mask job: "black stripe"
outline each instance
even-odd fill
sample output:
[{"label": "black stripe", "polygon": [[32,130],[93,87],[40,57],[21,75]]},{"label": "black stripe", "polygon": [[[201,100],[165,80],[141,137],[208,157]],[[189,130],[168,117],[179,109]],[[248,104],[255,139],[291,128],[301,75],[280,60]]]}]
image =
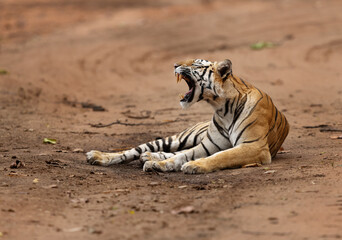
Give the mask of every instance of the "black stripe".
[{"label": "black stripe", "polygon": [[201,144],[205,151],[208,157],[209,155],[210,157],[210,154],[208,150],[204,145],[202,141]]},{"label": "black stripe", "polygon": [[[275,121],[273,125],[269,130],[268,133],[265,135],[263,139],[265,139],[274,128],[276,123]],[[271,97],[270,99],[273,106],[272,109],[272,115],[271,113],[272,117],[274,112],[275,107],[274,106]]]},{"label": "black stripe", "polygon": [[[242,83],[248,88],[248,87],[245,83],[241,78],[239,78]],[[236,79],[238,78],[234,78],[236,77],[232,75],[233,79],[238,83],[239,81]]]},{"label": "black stripe", "polygon": [[[271,153],[275,150],[273,148],[277,145],[281,138],[279,136],[278,138],[275,142],[271,144],[269,148]],[[280,132],[283,134],[284,134],[284,129],[286,125],[284,125],[283,129],[280,131],[280,129],[279,128],[282,122],[282,116],[283,118],[282,114],[280,114],[281,118],[280,124],[278,126],[278,132]],[[273,154],[272,155],[273,158],[275,156],[277,152],[276,152]],[[280,136],[283,137],[285,136]]]},{"label": "black stripe", "polygon": [[142,153],[142,149],[140,147],[136,147],[135,149],[140,155]]},{"label": "black stripe", "polygon": [[239,103],[237,102],[238,105],[237,106],[235,109],[234,114],[233,120],[231,125],[229,126],[228,131],[228,133],[231,129],[231,132],[234,128],[234,126],[237,120],[240,116],[244,109],[245,105],[247,101],[247,95],[246,95],[242,98],[241,99]]},{"label": "black stripe", "polygon": [[233,105],[235,102],[236,98],[233,98],[233,100],[230,107],[230,113],[232,113],[233,109]]},{"label": "black stripe", "polygon": [[213,121],[213,122],[215,126],[221,135],[228,140],[229,140],[228,136],[226,136],[226,133],[222,127],[217,123],[215,119],[215,115],[214,114]]},{"label": "black stripe", "polygon": [[207,126],[200,128],[203,130],[200,130],[197,132],[193,142],[193,145],[196,145],[197,140],[198,136],[200,136],[203,132],[207,131],[208,127]]},{"label": "black stripe", "polygon": [[178,138],[179,139],[181,139],[183,136],[188,130],[187,128],[186,130],[184,130]]},{"label": "black stripe", "polygon": [[276,111],[275,118],[275,123],[277,121],[278,113],[278,111],[276,107],[274,107]]},{"label": "black stripe", "polygon": [[201,88],[201,92],[199,96],[198,101],[202,100],[203,99],[203,95],[204,87],[202,84]]},{"label": "black stripe", "polygon": [[191,132],[185,137],[183,141],[181,141],[177,149],[177,151],[179,151],[183,149],[187,141],[187,140],[189,137],[193,132],[194,131]]},{"label": "black stripe", "polygon": [[125,153],[123,154],[124,160],[125,162],[127,159],[127,157]]},{"label": "black stripe", "polygon": [[256,118],[255,120],[246,125],[240,132],[238,135],[234,144],[235,147],[237,143],[240,138],[245,130],[255,122],[256,122]]},{"label": "black stripe", "polygon": [[191,160],[194,160],[194,149],[192,155]]},{"label": "black stripe", "polygon": [[212,76],[213,71],[210,69],[209,71],[208,78],[210,81],[211,74]]},{"label": "black stripe", "polygon": [[260,101],[260,100],[264,98],[262,96],[256,103],[245,118],[243,119],[237,127],[238,129],[240,125],[252,114],[255,109],[257,105]]},{"label": "black stripe", "polygon": [[185,153],[186,162],[188,162],[188,158],[186,154]]},{"label": "black stripe", "polygon": [[172,138],[170,136],[168,139],[168,143],[166,143],[165,139],[162,139],[162,141],[163,145],[162,145],[164,153],[165,152],[170,152],[170,147],[172,142]]},{"label": "black stripe", "polygon": [[156,140],[155,142],[157,146],[157,151],[160,151],[160,147],[159,140]]},{"label": "black stripe", "polygon": [[268,135],[274,128],[275,127],[278,115],[278,111],[276,107],[275,106],[272,108],[272,112],[273,112],[275,108],[276,111],[275,118],[273,126],[272,126],[264,138],[268,136]]},{"label": "black stripe", "polygon": [[215,94],[215,96],[218,96],[215,85],[214,83],[213,90]]},{"label": "black stripe", "polygon": [[193,73],[196,77],[198,82],[199,81],[200,81],[201,78],[198,72],[196,71],[193,72]]},{"label": "black stripe", "polygon": [[201,76],[202,80],[203,78],[203,77],[205,74],[208,68],[208,66],[206,66]]},{"label": "black stripe", "polygon": [[[281,132],[281,137],[278,138],[276,142],[276,145],[275,143],[273,147],[272,145],[272,150],[270,147],[270,151],[273,159],[274,156],[275,158],[275,156],[277,153],[281,145],[279,147],[278,145],[279,141],[281,143],[283,143],[287,135],[284,131],[286,127],[286,125],[284,125],[283,129],[280,131],[278,132]],[[273,149],[274,146],[278,146],[278,149]]]},{"label": "black stripe", "polygon": [[[274,149],[273,149],[276,145],[278,142],[279,138],[278,138],[278,140],[274,142],[269,147],[270,152],[273,153]],[[272,154],[273,155],[273,154]],[[273,157],[273,156],[272,156]]]},{"label": "black stripe", "polygon": [[154,152],[154,148],[152,144],[150,143],[146,143],[146,144],[150,149],[151,152]]},{"label": "black stripe", "polygon": [[267,142],[262,146],[259,148],[261,149],[268,145],[268,142]]},{"label": "black stripe", "polygon": [[230,74],[227,74],[223,79],[222,77],[222,81],[225,82],[227,78],[228,78]]},{"label": "black stripe", "polygon": [[248,140],[241,143],[252,143],[257,141],[260,140],[260,136],[259,138],[252,140]]},{"label": "black stripe", "polygon": [[214,142],[209,133],[209,130],[207,133],[207,136],[210,141],[217,149],[221,151],[221,148]]},{"label": "black stripe", "polygon": [[168,137],[168,152],[171,152],[171,145],[173,141],[172,137]]},{"label": "black stripe", "polygon": [[229,107],[228,109],[229,105],[230,99],[228,99],[225,104],[225,111],[224,116],[228,113]]},{"label": "black stripe", "polygon": [[281,124],[282,124],[282,118],[283,120],[282,116],[284,115],[280,114],[280,122],[278,126],[278,130]]},{"label": "black stripe", "polygon": [[231,82],[233,83],[233,86],[235,89],[239,94],[239,95],[243,95],[241,93],[236,87],[234,83],[235,82]]},{"label": "black stripe", "polygon": [[209,86],[205,88],[212,90],[210,89],[212,89],[211,84],[213,83],[209,82]]},{"label": "black stripe", "polygon": [[256,88],[260,94],[262,96],[263,96],[262,92],[257,88]]},{"label": "black stripe", "polygon": [[240,78],[241,82],[249,89],[249,88],[242,78]]}]

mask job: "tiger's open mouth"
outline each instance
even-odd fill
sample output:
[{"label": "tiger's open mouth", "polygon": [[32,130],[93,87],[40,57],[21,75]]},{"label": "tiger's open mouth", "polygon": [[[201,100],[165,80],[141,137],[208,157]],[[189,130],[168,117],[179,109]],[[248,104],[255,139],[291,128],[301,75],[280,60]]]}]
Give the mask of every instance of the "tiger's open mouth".
[{"label": "tiger's open mouth", "polygon": [[189,88],[189,91],[184,94],[181,94],[179,95],[181,99],[179,100],[182,102],[191,102],[193,100],[195,89],[195,84],[191,77],[187,76],[185,73],[181,74],[179,73],[175,73],[177,81],[178,84],[183,78],[187,84]]}]

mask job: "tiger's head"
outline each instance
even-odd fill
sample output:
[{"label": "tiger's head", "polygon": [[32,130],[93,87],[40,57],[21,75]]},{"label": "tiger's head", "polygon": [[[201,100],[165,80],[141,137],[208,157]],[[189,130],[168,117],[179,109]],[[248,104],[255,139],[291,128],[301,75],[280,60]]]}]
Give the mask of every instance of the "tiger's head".
[{"label": "tiger's head", "polygon": [[231,61],[227,59],[223,61],[219,62],[211,62],[206,60],[198,59],[191,59],[174,64],[175,70],[175,75],[177,79],[177,82],[180,82],[183,78],[189,87],[189,91],[181,96],[180,104],[184,109],[189,107],[196,102],[203,100],[205,100],[212,103],[214,101],[223,93],[223,85],[228,76],[232,73],[232,65]]}]

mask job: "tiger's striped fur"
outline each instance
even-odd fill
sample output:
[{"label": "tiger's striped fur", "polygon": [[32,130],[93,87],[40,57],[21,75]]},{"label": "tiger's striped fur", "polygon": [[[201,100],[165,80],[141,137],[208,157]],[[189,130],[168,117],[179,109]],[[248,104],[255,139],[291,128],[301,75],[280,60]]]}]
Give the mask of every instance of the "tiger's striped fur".
[{"label": "tiger's striped fur", "polygon": [[199,123],[174,136],[149,142],[127,151],[115,153],[105,153],[97,151],[91,151],[87,153],[88,163],[106,166],[118,163],[128,162],[139,159],[144,163],[143,171],[182,171],[189,174],[212,172],[220,169],[241,167],[250,164],[269,164],[278,151],[287,136],[289,129],[289,125],[284,115],[277,109],[268,95],[232,73],[232,66],[231,61],[227,59],[221,62],[213,62],[198,59],[189,60],[175,64],[175,73],[177,77],[177,82],[183,79],[188,85],[190,90],[180,102],[182,107],[186,108],[199,101],[203,100],[208,102],[213,107],[215,112],[211,121]]}]

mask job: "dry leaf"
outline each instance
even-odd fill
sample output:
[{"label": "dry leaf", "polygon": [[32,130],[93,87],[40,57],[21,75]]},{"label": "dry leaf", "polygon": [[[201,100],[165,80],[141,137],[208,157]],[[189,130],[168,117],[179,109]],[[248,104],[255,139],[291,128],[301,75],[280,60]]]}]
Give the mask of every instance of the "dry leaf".
[{"label": "dry leaf", "polygon": [[267,170],[269,171],[265,171],[264,174],[272,174],[276,172],[276,170]]},{"label": "dry leaf", "polygon": [[331,139],[342,139],[342,135],[336,136],[338,135],[333,135],[335,136],[330,136]]},{"label": "dry leaf", "polygon": [[77,148],[72,151],[75,153],[83,153],[84,151],[84,150],[80,148]]},{"label": "dry leaf", "polygon": [[114,192],[130,192],[130,190],[128,189],[118,189],[114,190]]},{"label": "dry leaf", "polygon": [[73,203],[77,203],[75,204],[82,203],[88,203],[89,201],[89,199],[87,198],[79,198],[77,199],[73,199],[69,200]]},{"label": "dry leaf", "polygon": [[54,184],[46,186],[43,186],[43,188],[48,189],[54,188],[58,188],[58,186]]},{"label": "dry leaf", "polygon": [[152,186],[156,186],[161,184],[158,182],[151,182],[147,185]]},{"label": "dry leaf", "polygon": [[277,46],[277,44],[272,42],[264,41],[260,41],[255,43],[254,43],[250,45],[250,48],[254,50],[260,50],[266,48],[272,48],[276,46]]},{"label": "dry leaf", "polygon": [[54,144],[58,143],[57,142],[57,140],[55,139],[48,138],[44,138],[43,141],[43,143]]},{"label": "dry leaf", "polygon": [[278,151],[277,155],[278,154],[284,154],[292,152],[288,150],[281,150],[283,151]]},{"label": "dry leaf", "polygon": [[259,163],[253,163],[249,164],[242,166],[242,168],[255,167],[259,167],[263,166]]},{"label": "dry leaf", "polygon": [[83,229],[83,227],[73,227],[75,228],[65,229],[64,228],[63,232],[69,232],[69,233],[82,231]]},{"label": "dry leaf", "polygon": [[175,215],[180,214],[194,213],[195,212],[195,208],[192,206],[186,206],[175,210],[172,210],[171,213]]},{"label": "dry leaf", "polygon": [[36,177],[33,181],[33,183],[38,183],[39,181],[38,177],[37,179]]},{"label": "dry leaf", "polygon": [[134,210],[130,210],[128,213],[132,215],[136,213],[135,212]]},{"label": "dry leaf", "polygon": [[5,75],[9,73],[7,70],[1,69],[0,70],[0,75]]}]

